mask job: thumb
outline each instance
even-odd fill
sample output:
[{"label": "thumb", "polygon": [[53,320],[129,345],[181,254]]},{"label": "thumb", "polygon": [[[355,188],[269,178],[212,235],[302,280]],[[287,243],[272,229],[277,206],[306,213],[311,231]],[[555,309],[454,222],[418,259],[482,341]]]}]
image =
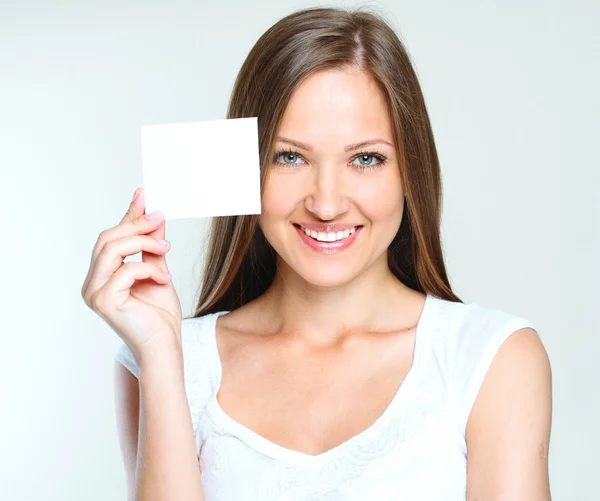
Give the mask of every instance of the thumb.
[{"label": "thumb", "polygon": [[[142,250],[142,262],[144,262],[155,265],[159,267],[164,271],[169,271],[166,261],[166,254],[159,255]],[[165,239],[165,226],[166,222],[163,216],[163,221],[161,225],[153,231],[148,233],[147,235],[158,240],[162,240]],[[143,198],[145,194],[142,190],[142,192],[138,197],[143,199],[139,202],[144,202],[144,214],[146,213],[145,206],[145,198]]]},{"label": "thumb", "polygon": [[[142,261],[155,265],[159,267],[164,271],[169,271],[168,266],[166,260],[166,253],[161,255],[148,252],[142,250]],[[151,232],[147,234],[149,236],[158,240],[162,240],[165,239],[165,227],[166,221],[163,220],[163,223],[157,228]]]}]

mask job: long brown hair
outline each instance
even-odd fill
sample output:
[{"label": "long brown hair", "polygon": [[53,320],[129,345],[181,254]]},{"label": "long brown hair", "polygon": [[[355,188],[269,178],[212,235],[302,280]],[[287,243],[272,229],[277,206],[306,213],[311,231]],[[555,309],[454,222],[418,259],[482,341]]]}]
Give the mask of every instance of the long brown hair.
[{"label": "long brown hair", "polygon": [[[417,77],[407,52],[397,35],[380,15],[361,8],[350,11],[336,8],[310,8],[297,11],[283,18],[267,30],[258,40],[246,58],[235,81],[226,118],[257,117],[259,144],[261,198],[264,188],[266,171],[271,159],[274,137],[291,94],[303,80],[318,71],[345,68],[357,68],[369,73],[377,83],[384,96],[392,118],[392,126],[401,166],[401,181],[405,192],[404,213],[398,232],[388,249],[388,267],[404,285],[418,291],[456,302],[462,302],[452,291],[446,273],[440,237],[442,194],[440,167],[429,118]],[[259,227],[257,214],[212,217],[201,289],[195,312],[190,318],[225,310],[231,311],[262,295],[273,281],[276,271],[276,254]]]}]

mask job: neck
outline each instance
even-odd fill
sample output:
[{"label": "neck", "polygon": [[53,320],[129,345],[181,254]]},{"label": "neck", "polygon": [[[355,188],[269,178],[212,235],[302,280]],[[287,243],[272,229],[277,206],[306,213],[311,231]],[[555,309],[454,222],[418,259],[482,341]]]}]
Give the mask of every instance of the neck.
[{"label": "neck", "polygon": [[346,335],[358,332],[370,332],[385,331],[414,326],[418,318],[424,295],[407,287],[394,276],[387,265],[387,257],[385,255],[368,269],[350,281],[340,285],[325,287],[309,283],[283,262],[279,260],[275,279],[260,300],[262,315],[266,322],[268,331],[283,333],[303,338],[308,344],[327,344],[335,342]]}]

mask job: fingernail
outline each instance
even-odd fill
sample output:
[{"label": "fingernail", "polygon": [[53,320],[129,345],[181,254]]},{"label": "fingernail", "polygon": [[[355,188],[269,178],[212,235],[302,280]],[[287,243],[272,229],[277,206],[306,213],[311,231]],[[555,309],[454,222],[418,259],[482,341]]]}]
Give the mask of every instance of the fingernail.
[{"label": "fingernail", "polygon": [[146,218],[151,219],[158,219],[162,217],[162,213],[160,211],[156,211],[149,214],[146,214]]},{"label": "fingernail", "polygon": [[133,200],[134,202],[137,198],[139,194],[140,190],[141,189],[137,188],[133,196],[132,202]]},{"label": "fingernail", "polygon": [[171,279],[172,277],[170,273],[164,270],[163,271],[165,275],[166,275]]}]

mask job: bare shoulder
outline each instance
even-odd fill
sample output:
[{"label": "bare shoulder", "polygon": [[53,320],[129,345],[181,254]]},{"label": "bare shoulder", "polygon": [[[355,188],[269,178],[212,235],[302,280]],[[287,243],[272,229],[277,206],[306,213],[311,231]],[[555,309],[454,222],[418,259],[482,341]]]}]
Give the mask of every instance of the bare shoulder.
[{"label": "bare shoulder", "polygon": [[[552,394],[552,376],[550,362],[547,352],[536,330],[528,327],[516,330],[502,344],[491,363],[475,401],[467,423],[466,436],[468,455],[468,499],[478,499],[549,500],[548,469],[548,456],[551,422]],[[500,492],[509,497],[498,498]]]},{"label": "bare shoulder", "polygon": [[[499,420],[498,408],[519,410],[526,405],[539,407],[545,405],[550,395],[552,375],[550,361],[546,350],[536,331],[530,327],[517,330],[506,339],[496,354],[488,370],[472,409],[467,425],[467,442],[470,437],[476,438],[477,430],[487,425],[491,420]],[[508,412],[504,411],[499,414],[503,416]]]}]

